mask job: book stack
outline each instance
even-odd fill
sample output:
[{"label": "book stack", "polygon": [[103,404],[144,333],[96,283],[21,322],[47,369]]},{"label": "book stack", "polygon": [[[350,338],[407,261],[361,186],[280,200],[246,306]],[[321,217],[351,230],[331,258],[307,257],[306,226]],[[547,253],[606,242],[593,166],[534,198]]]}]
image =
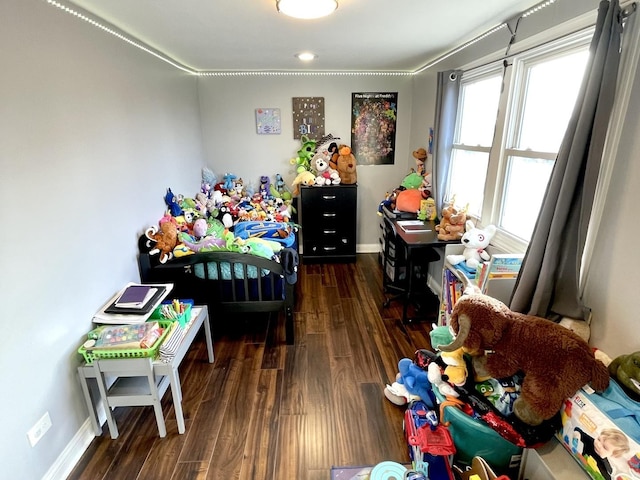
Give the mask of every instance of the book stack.
[{"label": "book stack", "polygon": [[476,271],[475,282],[483,293],[487,293],[491,281],[500,279],[515,280],[519,273],[524,258],[524,254],[494,254],[488,262],[484,262]]},{"label": "book stack", "polygon": [[161,303],[171,290],[173,286],[172,284],[158,284],[146,285],[134,283],[129,283],[119,292],[112,298],[94,315],[93,322],[101,324],[133,324],[145,322],[151,315],[156,307]]}]

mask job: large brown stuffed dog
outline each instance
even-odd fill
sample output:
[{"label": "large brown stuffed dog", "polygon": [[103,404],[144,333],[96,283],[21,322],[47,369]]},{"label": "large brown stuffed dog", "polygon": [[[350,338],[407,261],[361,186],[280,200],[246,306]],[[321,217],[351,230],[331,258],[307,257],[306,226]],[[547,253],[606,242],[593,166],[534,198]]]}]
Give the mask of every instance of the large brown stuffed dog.
[{"label": "large brown stuffed dog", "polygon": [[476,294],[463,296],[454,307],[450,324],[457,336],[450,345],[433,346],[444,351],[453,351],[463,346],[472,357],[477,376],[488,375],[495,378],[505,378],[522,371],[524,378],[520,395],[514,404],[514,413],[522,421],[531,425],[537,425],[553,416],[559,411],[564,400],[571,396],[580,388],[590,382],[595,390],[602,391],[608,387],[609,374],[606,366],[595,358],[592,350],[586,342],[575,333],[560,325],[546,319],[514,312],[501,302],[489,296]]}]

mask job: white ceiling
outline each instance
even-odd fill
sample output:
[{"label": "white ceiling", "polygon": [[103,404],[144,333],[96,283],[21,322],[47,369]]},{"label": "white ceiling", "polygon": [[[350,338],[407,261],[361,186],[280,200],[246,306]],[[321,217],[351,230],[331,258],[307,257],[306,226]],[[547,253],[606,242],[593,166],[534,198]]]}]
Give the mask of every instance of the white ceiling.
[{"label": "white ceiling", "polygon": [[[188,67],[200,71],[310,70],[315,71],[414,71],[441,55],[538,4],[540,0],[339,0],[339,8],[331,16],[314,20],[295,20],[277,12],[274,0],[67,0],[67,6],[74,4],[114,25],[121,30]],[[311,51],[319,56],[311,65],[300,62],[294,55],[302,51]]]}]

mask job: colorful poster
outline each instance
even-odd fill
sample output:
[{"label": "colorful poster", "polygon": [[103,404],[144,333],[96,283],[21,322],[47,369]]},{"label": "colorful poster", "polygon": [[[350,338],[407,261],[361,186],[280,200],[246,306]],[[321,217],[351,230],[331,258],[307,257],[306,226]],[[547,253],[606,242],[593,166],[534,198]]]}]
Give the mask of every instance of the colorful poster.
[{"label": "colorful poster", "polygon": [[351,137],[351,147],[359,165],[377,165],[394,164],[398,92],[390,93],[352,93],[352,114]]},{"label": "colorful poster", "polygon": [[279,108],[256,108],[256,125],[258,134],[281,134],[281,117]]},{"label": "colorful poster", "polygon": [[324,97],[293,97],[292,100],[294,139],[300,139],[304,135],[313,140],[319,140],[324,136],[325,126]]}]

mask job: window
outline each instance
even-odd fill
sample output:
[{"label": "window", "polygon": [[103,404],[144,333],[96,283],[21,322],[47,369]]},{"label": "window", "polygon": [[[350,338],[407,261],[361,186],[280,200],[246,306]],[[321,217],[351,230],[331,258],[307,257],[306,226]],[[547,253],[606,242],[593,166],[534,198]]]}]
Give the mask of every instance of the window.
[{"label": "window", "polygon": [[524,247],[531,237],[550,175],[576,100],[589,54],[588,50],[592,30],[513,57],[512,66],[505,69],[499,64],[468,72],[462,78],[446,199],[454,198],[458,206],[468,206],[467,214],[479,218],[483,225],[493,224],[498,227],[498,241]]}]

